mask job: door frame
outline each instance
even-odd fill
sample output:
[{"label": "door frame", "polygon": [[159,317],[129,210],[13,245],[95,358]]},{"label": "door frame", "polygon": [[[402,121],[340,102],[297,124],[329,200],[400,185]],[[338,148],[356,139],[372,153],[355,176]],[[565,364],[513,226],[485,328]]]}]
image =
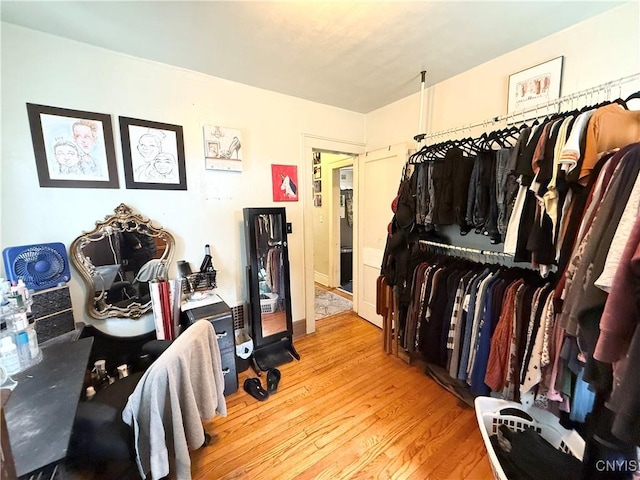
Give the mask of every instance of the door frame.
[{"label": "door frame", "polygon": [[[301,134],[301,155],[303,168],[304,182],[298,182],[304,186],[302,193],[303,205],[304,249],[304,291],[306,334],[315,333],[315,312],[314,301],[315,295],[314,277],[313,216],[313,150],[319,150],[353,155],[354,177],[354,185],[357,178],[357,156],[365,152],[365,143],[355,142],[330,138],[307,134]],[[358,206],[356,197],[354,200],[353,210],[354,220],[354,244],[357,245]],[[353,303],[354,309],[357,313],[357,295],[354,287]],[[357,265],[354,261],[354,280],[357,276]]]}]

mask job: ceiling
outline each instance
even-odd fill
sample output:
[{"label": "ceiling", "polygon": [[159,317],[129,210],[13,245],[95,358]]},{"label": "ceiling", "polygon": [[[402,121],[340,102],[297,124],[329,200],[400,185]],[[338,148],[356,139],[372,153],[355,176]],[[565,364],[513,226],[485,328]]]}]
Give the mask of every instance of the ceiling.
[{"label": "ceiling", "polygon": [[619,5],[624,2],[604,1],[425,1],[152,1],[2,1],[0,14],[3,21],[127,54],[168,64],[241,83],[361,113],[366,113],[420,91],[420,71],[426,70],[426,85],[435,84],[489,60]]}]

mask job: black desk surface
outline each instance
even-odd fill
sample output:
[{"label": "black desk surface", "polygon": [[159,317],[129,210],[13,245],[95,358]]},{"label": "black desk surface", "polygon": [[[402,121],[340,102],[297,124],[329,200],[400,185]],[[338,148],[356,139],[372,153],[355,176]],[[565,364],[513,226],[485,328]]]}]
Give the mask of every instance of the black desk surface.
[{"label": "black desk surface", "polygon": [[43,361],[12,377],[18,382],[5,406],[6,421],[17,475],[22,476],[59,461],[66,456],[69,441],[91,349],[93,338],[87,338],[76,341],[53,344],[43,349]]}]

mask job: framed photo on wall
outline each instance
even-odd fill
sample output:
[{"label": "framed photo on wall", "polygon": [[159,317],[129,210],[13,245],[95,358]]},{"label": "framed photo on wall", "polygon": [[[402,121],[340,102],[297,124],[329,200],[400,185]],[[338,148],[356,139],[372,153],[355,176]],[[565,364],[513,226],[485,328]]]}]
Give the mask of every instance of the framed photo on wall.
[{"label": "framed photo on wall", "polygon": [[292,201],[298,201],[297,165],[272,165],[272,180],[273,202]]},{"label": "framed photo on wall", "polygon": [[553,100],[559,99],[560,95],[562,76],[563,57],[561,56],[554,59],[527,69],[516,73],[509,76],[509,83],[507,113],[509,114],[526,111]]},{"label": "framed photo on wall", "polygon": [[242,136],[240,130],[214,125],[204,125],[203,132],[205,159],[205,169],[210,170],[217,170],[242,172]]},{"label": "framed photo on wall", "polygon": [[87,188],[119,188],[112,125],[110,115],[27,103],[27,109],[40,187]]},{"label": "framed photo on wall", "polygon": [[187,190],[183,132],[182,126],[125,117],[119,117],[125,176],[126,188],[135,189]]}]

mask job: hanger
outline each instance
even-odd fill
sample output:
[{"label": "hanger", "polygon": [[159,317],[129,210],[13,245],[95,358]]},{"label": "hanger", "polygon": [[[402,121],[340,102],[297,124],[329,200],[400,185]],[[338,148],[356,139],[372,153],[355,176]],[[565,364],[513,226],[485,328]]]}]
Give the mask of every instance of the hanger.
[{"label": "hanger", "polygon": [[640,100],[640,91],[636,91],[628,96],[625,101],[625,107],[629,110],[638,110],[637,106],[635,104],[638,102],[634,102],[634,108],[629,108],[628,103],[629,102],[635,100]]},{"label": "hanger", "polygon": [[637,91],[633,93],[626,98],[625,102],[628,102],[629,100],[636,99],[640,99],[640,91]]}]

